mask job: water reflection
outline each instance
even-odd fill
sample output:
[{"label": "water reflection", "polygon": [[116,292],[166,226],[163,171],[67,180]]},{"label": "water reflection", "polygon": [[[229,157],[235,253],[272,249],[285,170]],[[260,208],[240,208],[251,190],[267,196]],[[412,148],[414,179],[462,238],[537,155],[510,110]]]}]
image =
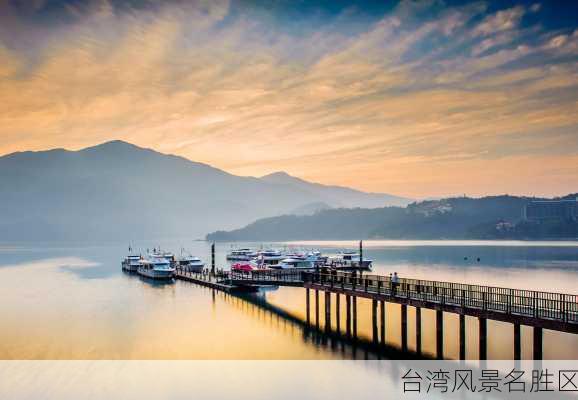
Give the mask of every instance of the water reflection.
[{"label": "water reflection", "polygon": [[[331,305],[331,320],[328,325],[324,320],[325,298],[320,294],[318,324],[306,325],[305,290],[301,288],[268,288],[255,295],[236,298],[185,282],[158,282],[123,273],[119,264],[128,248],[116,246],[22,248],[1,248],[0,256],[0,358],[7,359],[283,359],[402,358],[415,357],[415,309],[408,306],[408,354],[401,354],[400,306],[393,304],[386,304],[385,346],[374,346],[370,300],[358,299],[357,341],[351,341],[345,329],[345,300],[343,296],[338,320],[334,296]],[[398,272],[401,276],[561,291],[575,293],[578,281],[578,245],[565,247],[449,246],[372,246],[370,242],[365,253],[375,261],[375,273]],[[578,335],[544,331],[544,357],[552,359],[578,359]],[[504,323],[488,321],[488,357],[493,358],[511,358],[513,345],[512,325]],[[435,312],[423,309],[422,314],[422,346],[424,357],[435,356]],[[458,357],[458,317],[445,313],[445,356],[451,358]],[[477,358],[477,319],[467,317],[467,358]],[[210,263],[210,243],[192,242],[187,249]],[[522,327],[523,358],[531,358],[532,331]],[[225,266],[225,255],[230,248],[229,244],[217,244],[217,267]],[[338,247],[325,242],[324,246],[312,244],[303,247],[318,247],[325,252],[338,251]],[[180,248],[181,243],[160,242],[161,247],[171,250]],[[146,248],[148,243],[144,243],[133,247]]]}]

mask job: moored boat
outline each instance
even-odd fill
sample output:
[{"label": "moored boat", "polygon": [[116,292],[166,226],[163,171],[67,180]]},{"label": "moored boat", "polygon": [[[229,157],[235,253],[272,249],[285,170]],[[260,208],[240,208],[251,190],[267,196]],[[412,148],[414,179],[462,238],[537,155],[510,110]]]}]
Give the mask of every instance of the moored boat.
[{"label": "moored boat", "polygon": [[130,254],[121,262],[122,268],[122,269],[128,272],[137,272],[137,270],[140,264],[141,259],[141,255],[136,255]]},{"label": "moored boat", "polygon": [[231,271],[236,272],[250,272],[258,270],[262,270],[266,268],[257,264],[253,261],[248,261],[250,262],[241,262],[235,263],[231,265]]},{"label": "moored boat", "polygon": [[280,252],[280,251],[272,249],[268,249],[266,250],[262,250],[258,252],[257,263],[263,265],[271,267],[280,263],[280,261],[287,257]]},{"label": "moored boat", "polygon": [[174,266],[172,266],[170,261],[165,258],[161,255],[157,254],[153,254],[149,256],[140,260],[140,264],[138,267],[137,272],[141,275],[149,278],[156,279],[172,279],[174,274],[175,270]]},{"label": "moored boat", "polygon": [[226,259],[229,261],[248,261],[256,257],[257,255],[252,249],[248,248],[243,248],[239,249],[236,249],[232,250],[228,255],[227,253]]},{"label": "moored boat", "polygon": [[181,256],[177,259],[177,263],[178,267],[187,272],[201,273],[203,270],[205,265],[203,261],[199,258],[194,256],[188,255],[184,255],[186,256]]},{"label": "moored boat", "polygon": [[354,251],[340,252],[337,256],[330,258],[330,265],[335,267],[356,268],[371,270],[373,260],[369,259],[363,258],[360,264],[360,254]]},{"label": "moored boat", "polygon": [[276,265],[272,265],[271,268],[280,269],[299,269],[310,270],[315,269],[322,265],[322,263],[316,255],[312,253],[309,253],[305,255],[293,255],[289,257],[283,259]]}]

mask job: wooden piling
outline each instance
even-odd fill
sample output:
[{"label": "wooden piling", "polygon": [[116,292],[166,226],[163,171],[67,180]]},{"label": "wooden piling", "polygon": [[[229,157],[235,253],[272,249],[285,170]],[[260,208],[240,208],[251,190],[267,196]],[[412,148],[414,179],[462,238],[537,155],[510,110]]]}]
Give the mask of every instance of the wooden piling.
[{"label": "wooden piling", "polygon": [[346,335],[351,338],[351,296],[347,295],[346,296]]},{"label": "wooden piling", "polygon": [[521,360],[521,325],[519,324],[513,324],[514,328],[514,357],[513,355],[514,360]]},{"label": "wooden piling", "polygon": [[330,332],[331,328],[331,294],[328,290],[325,293],[325,330]]},{"label": "wooden piling", "polygon": [[340,332],[340,294],[338,293],[336,293],[336,328],[337,332]]},{"label": "wooden piling", "polygon": [[211,273],[214,277],[215,273],[215,243],[213,242],[211,246]]},{"label": "wooden piling", "polygon": [[310,289],[308,288],[306,288],[306,319],[307,325],[310,325]]},{"label": "wooden piling", "polygon": [[382,300],[380,303],[380,341],[382,345],[385,345],[386,331],[386,325],[385,314],[386,310],[385,309],[386,305],[385,301]]},{"label": "wooden piling", "polygon": [[401,304],[401,343],[402,351],[407,351],[407,305],[403,304]]},{"label": "wooden piling", "polygon": [[466,334],[465,315],[460,313],[459,318],[459,359],[461,360],[465,360],[466,358]]},{"label": "wooden piling", "polygon": [[378,336],[377,317],[377,308],[378,304],[376,299],[372,299],[372,337],[374,344],[377,344],[378,340]]},{"label": "wooden piling", "polygon": [[421,309],[420,307],[416,307],[416,312],[415,316],[416,320],[415,322],[416,328],[415,335],[416,333],[416,350],[417,354],[421,354],[422,350],[421,337]]},{"label": "wooden piling", "polygon": [[352,296],[352,314],[353,336],[355,338],[357,338],[357,296]]},{"label": "wooden piling", "polygon": [[481,317],[477,320],[479,320],[479,359],[482,360],[487,360],[487,319],[485,318],[481,318]]},{"label": "wooden piling", "polygon": [[315,310],[316,326],[318,329],[319,325],[319,290],[316,289],[315,292]]},{"label": "wooden piling", "polygon": [[444,344],[443,321],[443,311],[439,310],[436,310],[436,355],[437,359],[444,359]]}]

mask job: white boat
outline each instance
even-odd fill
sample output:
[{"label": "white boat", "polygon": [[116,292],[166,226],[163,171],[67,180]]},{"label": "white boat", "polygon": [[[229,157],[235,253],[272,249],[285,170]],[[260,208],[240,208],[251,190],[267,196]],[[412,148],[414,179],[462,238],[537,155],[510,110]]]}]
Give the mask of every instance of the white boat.
[{"label": "white boat", "polygon": [[230,261],[248,261],[256,257],[257,255],[252,249],[248,248],[243,248],[239,249],[235,249],[233,250],[228,254],[227,253],[226,259]]},{"label": "white boat", "polygon": [[266,250],[262,250],[258,252],[257,260],[258,264],[269,266],[273,266],[278,264],[287,257],[280,252],[281,251],[270,249]]},{"label": "white boat", "polygon": [[174,254],[170,252],[164,252],[160,253],[160,252],[155,255],[162,257],[169,261],[170,265],[174,268],[175,266],[176,268],[177,262],[176,258]]},{"label": "white boat", "polygon": [[346,267],[354,267],[366,269],[371,269],[373,260],[364,258],[363,259],[360,266],[360,257],[359,253],[352,251],[345,252],[341,252],[336,256],[332,258],[330,263],[334,265],[340,265]]},{"label": "white boat", "polygon": [[200,258],[189,255],[178,257],[177,262],[178,267],[183,269],[185,271],[189,272],[200,273],[203,271],[205,264]]},{"label": "white boat", "polygon": [[132,255],[132,254],[125,257],[125,258],[121,263],[123,271],[124,270],[130,272],[137,272],[138,266],[140,265],[141,257],[140,255]]},{"label": "white boat", "polygon": [[317,250],[314,250],[308,253],[316,257],[317,259],[318,264],[322,266],[326,264],[328,260],[328,256],[324,256],[321,252]]},{"label": "white boat", "polygon": [[153,254],[141,260],[137,270],[138,273],[143,276],[154,279],[172,279],[175,269],[171,264],[170,260],[166,259],[160,254]]},{"label": "white boat", "polygon": [[313,255],[309,254],[310,255],[299,256],[295,256],[284,258],[281,262],[276,265],[272,265],[271,268],[278,269],[302,269],[309,270],[314,269],[319,266],[319,261],[317,257]]}]

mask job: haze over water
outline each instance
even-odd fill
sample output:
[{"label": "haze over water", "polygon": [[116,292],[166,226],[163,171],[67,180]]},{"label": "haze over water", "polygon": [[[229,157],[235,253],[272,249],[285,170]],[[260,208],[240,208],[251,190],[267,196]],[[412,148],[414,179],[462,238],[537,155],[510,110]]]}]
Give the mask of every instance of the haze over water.
[{"label": "haze over water", "polygon": [[[321,335],[310,335],[304,327],[305,313],[305,291],[300,288],[269,288],[244,300],[181,281],[167,284],[153,283],[121,271],[120,262],[127,252],[127,246],[123,244],[76,247],[48,245],[0,246],[0,359],[330,359],[375,357],[342,342],[336,344]],[[374,273],[385,274],[395,271],[402,277],[471,283],[577,294],[578,284],[578,242],[467,242],[367,241],[363,256],[374,260]],[[578,359],[578,336],[545,330],[544,339],[544,357],[548,359]],[[488,321],[488,358],[511,358],[513,346],[512,324]],[[133,248],[145,251],[159,245],[176,253],[182,247],[210,263],[210,243],[184,241],[133,243]],[[458,316],[445,313],[445,357],[458,358]],[[399,305],[390,304],[387,308],[386,342],[395,349],[400,347]],[[355,249],[358,242],[303,242],[272,245],[276,247],[318,248],[327,254],[346,248]],[[423,351],[432,355],[435,350],[434,311],[422,310]],[[359,320],[358,329],[361,339],[371,339],[370,302],[359,298],[358,306]],[[477,319],[467,318],[467,358],[477,358]],[[217,243],[217,267],[226,266],[225,255],[233,246],[261,247],[254,243]],[[531,358],[531,330],[523,327],[523,358]],[[409,307],[409,348],[415,348],[414,309]],[[344,306],[340,326],[345,327]],[[320,328],[325,323],[321,315]]]}]

